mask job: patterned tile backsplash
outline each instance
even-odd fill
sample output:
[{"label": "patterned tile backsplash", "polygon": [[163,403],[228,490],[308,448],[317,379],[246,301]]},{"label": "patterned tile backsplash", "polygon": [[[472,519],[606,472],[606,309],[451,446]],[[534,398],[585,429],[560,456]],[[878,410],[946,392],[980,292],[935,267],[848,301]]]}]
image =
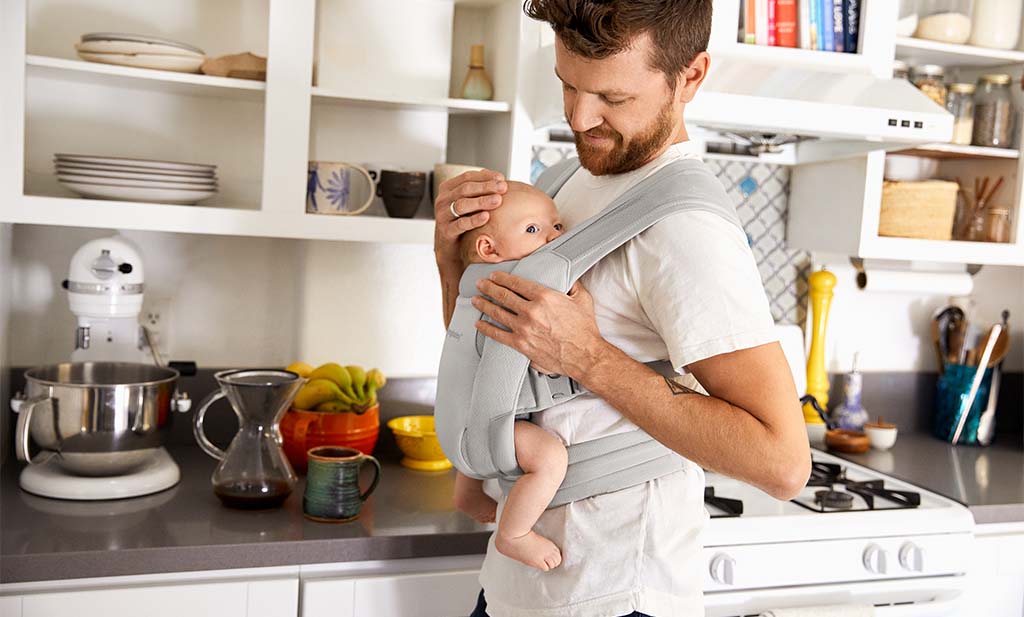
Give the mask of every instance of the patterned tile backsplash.
[{"label": "patterned tile backsplash", "polygon": [[[775,322],[803,325],[806,317],[807,293],[807,281],[810,265],[810,255],[807,251],[791,249],[786,246],[785,237],[789,183],[789,168],[782,166],[720,158],[706,157],[705,161],[723,184],[735,203],[759,268]],[[543,169],[575,154],[570,146],[534,146],[531,175],[534,182]]]}]

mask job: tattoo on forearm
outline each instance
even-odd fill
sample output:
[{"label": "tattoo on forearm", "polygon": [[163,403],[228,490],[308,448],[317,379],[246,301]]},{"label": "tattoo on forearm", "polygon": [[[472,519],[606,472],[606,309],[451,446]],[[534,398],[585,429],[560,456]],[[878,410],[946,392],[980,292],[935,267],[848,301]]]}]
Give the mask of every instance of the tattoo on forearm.
[{"label": "tattoo on forearm", "polygon": [[663,377],[673,395],[694,394],[700,394],[700,393],[683,385],[678,383],[667,377]]}]

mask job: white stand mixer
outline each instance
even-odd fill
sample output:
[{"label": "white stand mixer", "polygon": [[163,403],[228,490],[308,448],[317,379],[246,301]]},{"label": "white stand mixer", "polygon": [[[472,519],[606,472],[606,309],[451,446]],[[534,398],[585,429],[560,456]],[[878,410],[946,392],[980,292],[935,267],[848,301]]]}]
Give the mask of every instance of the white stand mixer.
[{"label": "white stand mixer", "polygon": [[[75,348],[70,357],[72,362],[115,362],[164,364],[155,348],[149,344],[150,337],[139,321],[144,295],[144,268],[138,251],[128,240],[120,236],[89,241],[77,250],[71,260],[68,278],[62,285],[67,290],[70,308],[77,318]],[[62,499],[91,500],[119,499],[159,492],[177,484],[180,478],[180,469],[162,446],[157,457],[129,474],[110,476],[82,476],[73,474],[61,467],[56,454],[43,463],[29,466],[22,471],[19,482],[22,488],[34,494]],[[21,405],[16,399],[11,405],[17,412]],[[188,400],[184,406],[178,401],[179,410],[188,410]]]}]

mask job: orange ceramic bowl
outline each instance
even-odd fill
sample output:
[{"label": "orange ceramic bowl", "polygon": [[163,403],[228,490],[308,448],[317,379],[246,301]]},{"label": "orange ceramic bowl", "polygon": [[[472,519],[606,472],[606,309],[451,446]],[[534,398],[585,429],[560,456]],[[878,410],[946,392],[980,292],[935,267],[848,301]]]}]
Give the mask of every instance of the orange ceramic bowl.
[{"label": "orange ceramic bowl", "polygon": [[305,473],[308,461],[307,454],[310,449],[321,446],[341,446],[354,448],[365,454],[370,455],[375,447],[380,431],[379,405],[375,405],[362,414],[356,414],[352,412],[324,412],[290,409],[285,415],[280,424],[284,452],[295,470],[300,473]]}]

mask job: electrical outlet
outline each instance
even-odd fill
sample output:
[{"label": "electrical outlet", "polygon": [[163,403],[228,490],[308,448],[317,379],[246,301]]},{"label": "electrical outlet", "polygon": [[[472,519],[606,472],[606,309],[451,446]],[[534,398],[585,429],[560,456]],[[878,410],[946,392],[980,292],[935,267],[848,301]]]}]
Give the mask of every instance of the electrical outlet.
[{"label": "electrical outlet", "polygon": [[141,324],[149,330],[152,342],[166,361],[171,353],[171,308],[172,302],[171,298],[161,297],[146,297],[140,317]]}]

